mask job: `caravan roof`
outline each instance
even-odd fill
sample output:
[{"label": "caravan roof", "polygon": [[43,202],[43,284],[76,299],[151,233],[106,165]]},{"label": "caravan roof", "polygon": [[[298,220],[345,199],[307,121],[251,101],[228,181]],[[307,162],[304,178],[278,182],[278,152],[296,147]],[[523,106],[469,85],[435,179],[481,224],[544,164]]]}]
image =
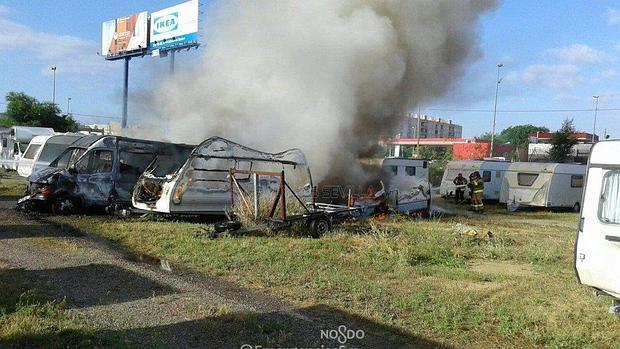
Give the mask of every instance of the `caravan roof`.
[{"label": "caravan roof", "polygon": [[13,126],[10,130],[10,134],[16,141],[21,142],[29,142],[33,137],[38,136],[45,135],[50,136],[55,134],[54,130],[51,128],[38,127],[22,126]]},{"label": "caravan roof", "polygon": [[446,167],[448,169],[469,170],[473,171],[478,170],[503,170],[508,168],[511,163],[506,161],[488,160],[452,160],[454,161],[449,161]]},{"label": "caravan roof", "polygon": [[580,174],[585,173],[585,165],[576,164],[558,163],[529,162],[515,162],[508,167],[507,171],[516,172],[526,172],[547,173]]},{"label": "caravan roof", "polygon": [[593,145],[590,151],[591,151],[589,162],[592,165],[620,165],[620,157],[616,155],[618,155],[618,151],[620,148],[620,139],[615,140],[611,140],[601,141]]}]

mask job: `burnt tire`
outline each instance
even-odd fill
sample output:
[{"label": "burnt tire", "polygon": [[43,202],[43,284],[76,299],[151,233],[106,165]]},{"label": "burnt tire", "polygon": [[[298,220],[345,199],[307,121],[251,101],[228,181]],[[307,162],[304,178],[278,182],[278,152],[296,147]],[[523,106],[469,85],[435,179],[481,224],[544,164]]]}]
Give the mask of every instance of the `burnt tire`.
[{"label": "burnt tire", "polygon": [[309,230],[310,236],[314,238],[318,238],[323,235],[327,233],[331,230],[331,224],[330,220],[326,217],[318,217],[310,222],[309,225]]},{"label": "burnt tire", "polygon": [[76,198],[66,195],[61,195],[54,199],[51,204],[51,212],[55,215],[66,215],[77,214],[81,212],[82,208],[81,202]]},{"label": "burnt tire", "polygon": [[241,228],[241,223],[236,221],[230,220],[226,221],[215,222],[214,226],[214,230],[219,233],[227,231],[233,231],[237,230]]}]

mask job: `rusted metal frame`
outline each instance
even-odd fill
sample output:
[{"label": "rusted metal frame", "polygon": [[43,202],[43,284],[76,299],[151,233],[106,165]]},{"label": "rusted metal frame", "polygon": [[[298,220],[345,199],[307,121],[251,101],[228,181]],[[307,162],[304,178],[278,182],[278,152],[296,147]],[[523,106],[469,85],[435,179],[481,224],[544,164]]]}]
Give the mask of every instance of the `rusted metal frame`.
[{"label": "rusted metal frame", "polygon": [[[239,194],[241,197],[245,205],[249,212],[252,212],[252,210],[249,205],[245,197],[244,192],[240,186],[239,185],[234,175],[231,175],[230,177],[232,182],[235,185],[239,192]],[[232,188],[231,187],[231,192],[233,192]],[[234,199],[234,193],[233,195],[233,201]]]},{"label": "rusted metal frame", "polygon": [[307,213],[310,213],[310,211],[307,207],[297,195],[294,191],[289,185],[287,182],[284,182],[285,185],[290,191],[298,202],[300,203]]},{"label": "rusted metal frame", "polygon": [[261,176],[265,176],[280,177],[282,173],[278,172],[275,172],[259,171],[246,170],[230,169],[229,172],[233,174],[237,173],[242,174],[257,174]]},{"label": "rusted metal frame", "polygon": [[281,194],[281,201],[282,199],[281,206],[281,215],[282,221],[285,221],[287,217],[286,200],[285,173],[283,169],[281,172],[280,192]]},{"label": "rusted metal frame", "polygon": [[258,161],[278,163],[288,165],[292,165],[294,166],[301,165],[300,163],[293,161],[286,160],[268,159],[252,157],[239,157],[223,156],[205,155],[201,154],[197,154],[193,156],[199,158],[211,158],[222,159],[235,160],[235,161],[239,160]]}]

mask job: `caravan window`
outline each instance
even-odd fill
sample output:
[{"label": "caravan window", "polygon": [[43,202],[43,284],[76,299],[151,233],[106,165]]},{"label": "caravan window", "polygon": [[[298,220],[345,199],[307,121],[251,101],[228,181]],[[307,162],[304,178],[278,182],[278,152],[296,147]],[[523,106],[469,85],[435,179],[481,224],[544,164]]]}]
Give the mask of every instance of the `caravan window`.
[{"label": "caravan window", "polygon": [[604,222],[616,224],[620,223],[620,170],[614,170],[606,173],[603,179],[602,193],[601,194],[599,204],[599,219]]},{"label": "caravan window", "polygon": [[398,167],[396,166],[387,166],[387,172],[393,176],[396,176],[398,172]]},{"label": "caravan window", "polygon": [[583,186],[583,182],[584,178],[583,175],[571,175],[571,187],[574,188],[582,188]]},{"label": "caravan window", "polygon": [[491,180],[491,171],[483,171],[482,177],[483,181],[484,182],[490,182]]},{"label": "caravan window", "polygon": [[28,148],[26,152],[23,157],[26,159],[34,159],[35,156],[41,146],[40,144],[31,144]]},{"label": "caravan window", "polygon": [[537,178],[539,174],[531,173],[518,173],[517,175],[518,185],[521,186],[532,186]]},{"label": "caravan window", "polygon": [[405,172],[407,176],[415,176],[416,172],[416,167],[412,166],[406,166],[405,168]]}]

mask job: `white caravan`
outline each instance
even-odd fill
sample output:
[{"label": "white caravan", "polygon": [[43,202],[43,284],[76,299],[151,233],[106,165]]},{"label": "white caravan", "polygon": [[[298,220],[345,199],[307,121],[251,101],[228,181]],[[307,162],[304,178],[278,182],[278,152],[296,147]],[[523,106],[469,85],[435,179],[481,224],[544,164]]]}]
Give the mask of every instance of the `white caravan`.
[{"label": "white caravan", "polygon": [[500,197],[500,203],[506,203],[509,207],[516,208],[522,206],[556,208],[571,208],[575,211],[579,211],[583,189],[584,177],[587,166],[575,164],[523,162],[511,163],[505,174]]},{"label": "white caravan", "polygon": [[[484,200],[491,200],[496,201],[500,199],[500,194],[505,172],[511,163],[506,161],[492,160],[454,160],[447,163],[440,187],[440,195],[447,198],[451,198],[455,196],[456,185],[452,182],[460,172],[469,183],[469,175],[475,171],[479,171],[484,183],[484,189],[483,196]],[[464,197],[469,199],[469,190],[465,190]]]},{"label": "white caravan", "polygon": [[52,128],[20,126],[14,126],[10,128],[9,132],[0,134],[0,165],[6,169],[16,170],[20,159],[26,150],[30,142],[35,136],[44,135],[50,136],[55,134]]},{"label": "white caravan", "polygon": [[74,142],[84,136],[77,134],[58,134],[60,135],[48,136],[37,136],[32,139],[28,147],[19,162],[18,169],[18,174],[21,176],[26,177],[39,170],[46,167]]},{"label": "white caravan", "polygon": [[397,211],[407,213],[414,212],[427,211],[430,209],[431,201],[429,173],[429,161],[425,160],[398,158],[386,158],[383,162],[382,167],[385,172],[390,176],[389,180],[387,196],[391,206]]},{"label": "white caravan", "polygon": [[612,296],[615,300],[609,312],[620,313],[620,275],[616,269],[620,262],[620,140],[598,142],[592,148],[587,170],[586,182],[576,242],[575,255],[575,267],[580,283],[593,287],[601,293]]}]

